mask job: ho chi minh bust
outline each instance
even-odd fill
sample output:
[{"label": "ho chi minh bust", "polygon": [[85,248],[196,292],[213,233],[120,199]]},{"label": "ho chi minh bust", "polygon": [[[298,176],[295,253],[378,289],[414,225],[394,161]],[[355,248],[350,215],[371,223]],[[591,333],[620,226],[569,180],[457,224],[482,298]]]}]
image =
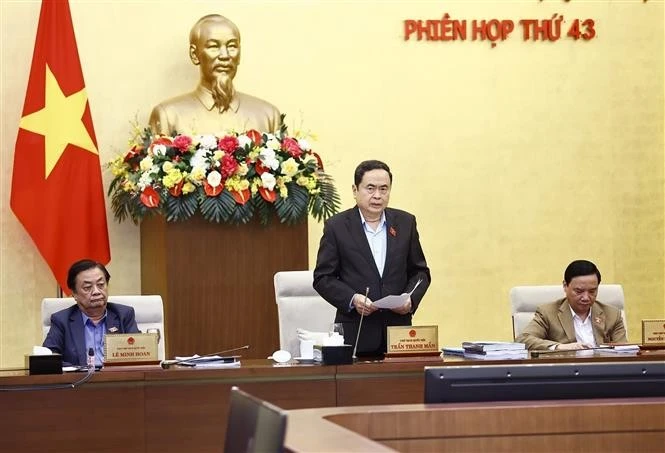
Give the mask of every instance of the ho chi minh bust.
[{"label": "ho chi minh bust", "polygon": [[219,134],[225,131],[232,131],[240,132],[252,129],[262,132],[276,132],[280,126],[280,113],[274,105],[255,97],[236,91],[233,84],[240,58],[240,33],[235,24],[221,15],[213,14],[200,18],[190,31],[189,55],[193,64],[200,66],[200,82],[195,91],[172,98],[161,103],[153,109],[150,118],[150,126],[154,134],[171,135],[175,132],[180,133]]}]

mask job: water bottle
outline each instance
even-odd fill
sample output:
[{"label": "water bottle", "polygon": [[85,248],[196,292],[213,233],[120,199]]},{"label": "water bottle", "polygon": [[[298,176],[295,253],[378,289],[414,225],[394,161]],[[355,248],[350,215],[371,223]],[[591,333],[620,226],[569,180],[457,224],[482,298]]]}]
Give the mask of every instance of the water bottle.
[{"label": "water bottle", "polygon": [[87,367],[90,373],[95,371],[95,353],[93,348],[92,347],[88,349],[87,363]]}]

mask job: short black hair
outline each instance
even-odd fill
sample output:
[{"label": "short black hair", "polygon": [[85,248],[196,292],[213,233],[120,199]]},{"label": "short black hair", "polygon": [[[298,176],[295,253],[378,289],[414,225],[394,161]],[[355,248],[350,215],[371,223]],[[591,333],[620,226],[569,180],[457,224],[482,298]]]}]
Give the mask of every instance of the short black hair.
[{"label": "short black hair", "polygon": [[388,165],[383,162],[376,160],[367,160],[360,163],[356,168],[354,174],[354,183],[357,188],[366,172],[378,169],[385,170],[389,175],[391,185],[393,180],[392,174]]},{"label": "short black hair", "polygon": [[107,283],[109,282],[111,277],[108,271],[104,265],[96,261],[89,259],[82,259],[72,264],[68,271],[67,281],[67,285],[70,290],[75,291],[75,284],[77,275],[80,273],[93,268],[97,268],[101,270],[104,274]]},{"label": "short black hair", "polygon": [[566,285],[570,284],[571,280],[576,277],[581,276],[585,276],[595,274],[597,277],[599,284],[601,281],[601,274],[596,265],[590,261],[584,260],[575,260],[568,265],[564,273],[564,280]]}]

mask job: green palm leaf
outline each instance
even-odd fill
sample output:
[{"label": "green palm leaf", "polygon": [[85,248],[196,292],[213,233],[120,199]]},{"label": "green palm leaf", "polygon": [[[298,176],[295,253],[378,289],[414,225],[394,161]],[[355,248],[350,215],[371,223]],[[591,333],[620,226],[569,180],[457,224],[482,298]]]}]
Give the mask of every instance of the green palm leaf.
[{"label": "green palm leaf", "polygon": [[286,198],[278,197],[275,203],[275,209],[281,223],[286,223],[290,225],[294,224],[306,216],[307,212],[308,202],[309,195],[307,189],[292,182],[286,185],[288,191],[288,195]]}]

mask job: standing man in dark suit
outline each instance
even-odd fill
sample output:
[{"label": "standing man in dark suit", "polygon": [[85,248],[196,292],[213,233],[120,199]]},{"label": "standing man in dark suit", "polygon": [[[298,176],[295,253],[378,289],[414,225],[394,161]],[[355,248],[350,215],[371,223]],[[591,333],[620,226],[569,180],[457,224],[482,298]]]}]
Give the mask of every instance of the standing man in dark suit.
[{"label": "standing man in dark suit", "polygon": [[43,345],[56,353],[62,354],[64,363],[76,366],[86,366],[88,351],[91,347],[95,351],[95,366],[102,366],[104,358],[104,336],[108,333],[139,333],[133,308],[122,304],[107,303],[110,275],[104,265],[93,260],[85,259],[73,264],[68,271],[67,284],[72,291],[76,304],[70,307],[55,313],[51,316],[51,326]]},{"label": "standing man in dark suit", "polygon": [[[396,325],[411,325],[412,316],[415,312],[430,283],[431,277],[419,239],[415,217],[402,210],[387,208],[392,184],[392,175],[388,166],[381,161],[369,160],[359,164],[355,171],[353,190],[356,206],[332,217],[325,224],[314,272],[314,288],[324,299],[337,308],[335,322],[343,323],[345,343],[355,345],[361,314],[364,318],[357,348],[357,355],[374,356],[386,353],[386,327]],[[375,308],[371,302],[388,295],[412,291],[420,279],[420,284],[403,306],[391,310]]]}]

